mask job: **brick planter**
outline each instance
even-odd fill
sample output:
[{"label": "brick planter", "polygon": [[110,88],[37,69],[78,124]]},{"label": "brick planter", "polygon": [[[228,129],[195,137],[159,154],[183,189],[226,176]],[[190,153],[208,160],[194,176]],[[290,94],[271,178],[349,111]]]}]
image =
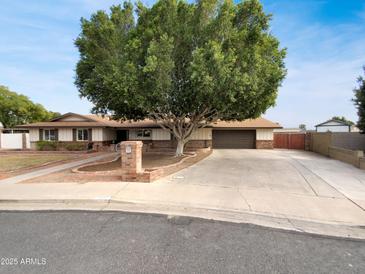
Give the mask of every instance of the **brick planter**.
[{"label": "brick planter", "polygon": [[[191,153],[188,155],[179,161],[179,162],[164,166],[156,167],[155,168],[141,169],[140,173],[129,171],[123,170],[97,171],[85,171],[79,170],[85,167],[109,163],[116,161],[119,157],[109,161],[97,162],[98,163],[86,164],[81,166],[73,169],[72,172],[85,175],[85,176],[102,177],[109,181],[110,178],[114,178],[116,180],[131,182],[138,182],[149,183],[154,181],[164,176],[165,174],[165,170],[174,167],[178,166],[185,162],[188,158],[196,157],[196,153]],[[210,149],[200,149],[207,152],[211,150]]]}]

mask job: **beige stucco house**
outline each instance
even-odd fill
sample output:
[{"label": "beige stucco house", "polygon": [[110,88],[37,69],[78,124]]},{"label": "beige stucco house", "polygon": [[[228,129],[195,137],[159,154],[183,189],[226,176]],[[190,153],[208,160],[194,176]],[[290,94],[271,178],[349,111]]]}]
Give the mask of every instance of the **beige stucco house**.
[{"label": "beige stucco house", "polygon": [[[146,147],[157,148],[174,148],[176,143],[173,137],[170,133],[160,128],[156,122],[148,120],[133,122],[120,122],[109,119],[109,117],[103,117],[95,115],[82,115],[74,113],[67,113],[48,122],[41,122],[18,126],[22,128],[29,129],[31,148],[36,149],[36,145],[38,141],[52,141],[57,142],[59,150],[70,144],[77,144],[85,149],[92,148],[96,150],[100,150],[108,147],[112,144],[118,143],[125,140],[139,140],[143,141]],[[186,148],[204,148],[208,147],[219,148],[269,148],[273,148],[273,130],[282,126],[262,118],[241,121],[229,122],[222,121],[214,123],[208,127],[196,130],[191,136]]]}]

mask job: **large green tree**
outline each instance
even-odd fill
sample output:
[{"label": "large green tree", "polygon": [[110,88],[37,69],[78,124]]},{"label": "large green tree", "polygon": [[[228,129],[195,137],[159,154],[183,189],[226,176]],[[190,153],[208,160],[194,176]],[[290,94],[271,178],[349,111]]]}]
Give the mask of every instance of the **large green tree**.
[{"label": "large green tree", "polygon": [[59,113],[48,111],[41,105],[33,103],[29,98],[23,95],[18,94],[15,92],[11,91],[6,87],[0,85],[0,121],[5,128],[9,128],[13,127],[17,125],[28,123],[48,120],[55,117],[59,115]]},{"label": "large green tree", "polygon": [[195,129],[204,127],[219,119],[230,120],[240,120],[258,117],[270,107],[274,105],[279,87],[286,73],[284,64],[285,50],[280,48],[278,40],[269,31],[270,15],[265,14],[259,0],[247,0],[235,5],[232,0],[202,0],[192,3],[176,0],[159,0],[150,8],[138,2],[135,15],[132,3],[126,2],[121,6],[112,6],[110,14],[98,10],[90,19],[81,19],[82,30],[75,43],[81,55],[76,70],[76,82],[80,95],[90,100],[95,106],[93,111],[100,113],[111,113],[115,119],[131,119],[135,120],[149,118],[158,122],[162,128],[171,132],[178,142],[176,154],[181,155],[190,135]]},{"label": "large green tree", "polygon": [[[354,90],[355,96],[353,100],[357,109],[358,116],[359,118],[357,123],[357,127],[363,132],[365,132],[365,78],[364,78],[360,76],[358,80],[359,87]],[[365,66],[363,67],[364,73],[365,76]]]}]

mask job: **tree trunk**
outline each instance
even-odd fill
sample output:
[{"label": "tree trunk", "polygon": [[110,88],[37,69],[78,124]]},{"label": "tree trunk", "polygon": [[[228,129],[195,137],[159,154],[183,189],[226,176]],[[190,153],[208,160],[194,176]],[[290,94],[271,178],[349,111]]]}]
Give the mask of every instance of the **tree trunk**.
[{"label": "tree trunk", "polygon": [[181,156],[183,155],[185,142],[183,140],[179,140],[178,138],[177,142],[178,141],[175,155],[176,157]]}]

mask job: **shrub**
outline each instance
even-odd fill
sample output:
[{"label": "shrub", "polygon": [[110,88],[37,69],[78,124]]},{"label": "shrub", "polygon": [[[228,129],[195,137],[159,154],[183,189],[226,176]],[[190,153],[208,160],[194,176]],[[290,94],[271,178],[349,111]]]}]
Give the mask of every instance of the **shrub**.
[{"label": "shrub", "polygon": [[85,144],[83,143],[69,143],[64,145],[65,149],[69,151],[81,151],[86,149]]},{"label": "shrub", "polygon": [[57,142],[51,141],[38,141],[36,145],[38,150],[43,151],[55,151],[57,148]]}]

